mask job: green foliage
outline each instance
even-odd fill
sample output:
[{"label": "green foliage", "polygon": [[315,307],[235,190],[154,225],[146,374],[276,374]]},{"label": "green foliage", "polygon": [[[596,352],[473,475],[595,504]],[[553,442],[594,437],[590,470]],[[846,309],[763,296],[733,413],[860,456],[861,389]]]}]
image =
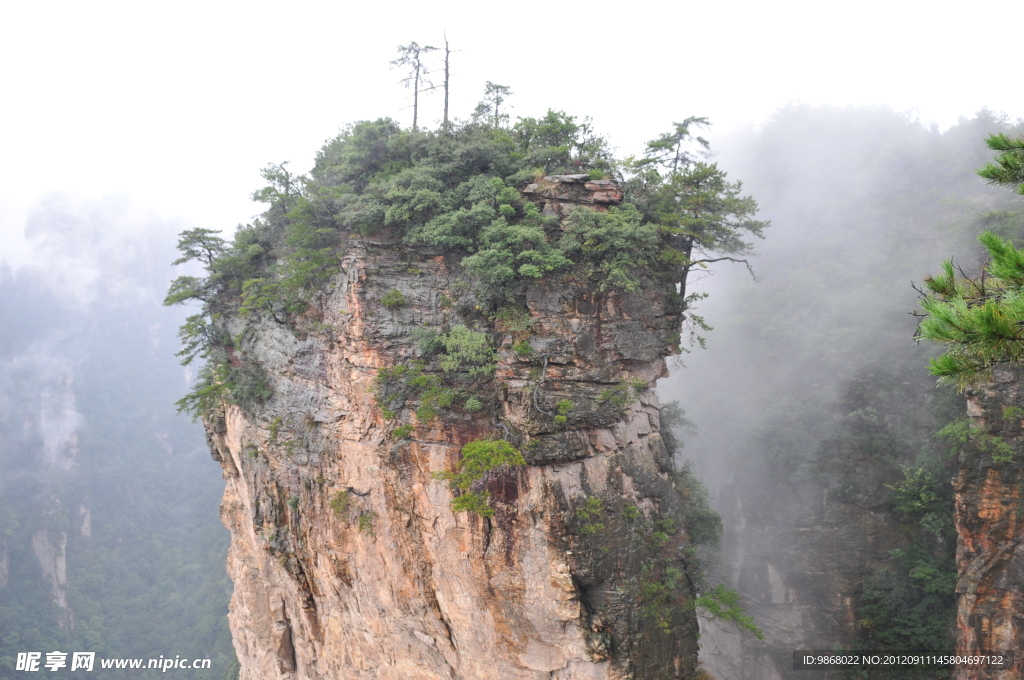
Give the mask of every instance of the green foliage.
[{"label": "green foliage", "polygon": [[336,515],[343,516],[347,511],[349,503],[349,494],[347,490],[338,490],[331,499],[329,505],[331,509]]},{"label": "green foliage", "polygon": [[1007,463],[1012,461],[1015,457],[1015,452],[1011,446],[1003,439],[986,433],[980,433],[974,436],[978,443],[979,450],[989,455],[994,463]]},{"label": "green foliage", "polygon": [[[704,268],[710,263],[751,253],[750,237],[763,238],[763,231],[770,223],[753,219],[758,209],[757,203],[750,197],[741,197],[742,183],[726,181],[727,175],[714,164],[697,160],[709,147],[707,140],[691,135],[691,129],[709,125],[707,118],[692,117],[674,125],[673,131],[649,142],[643,159],[629,161],[627,167],[635,173],[625,186],[627,198],[637,206],[645,221],[659,228],[664,244],[659,257],[660,263],[675,270],[674,281],[679,281],[685,296],[687,273],[695,266]],[[699,152],[690,150],[695,142]]]},{"label": "green foliage", "polygon": [[501,105],[512,95],[511,88],[488,81],[485,86],[484,99],[477,106],[473,114],[473,119],[479,121],[496,128],[508,123],[510,117],[508,113],[501,113]]},{"label": "green foliage", "polygon": [[993,366],[1024,360],[1024,251],[1014,248],[1012,242],[986,231],[978,237],[991,259],[985,270],[987,275],[975,279],[957,275],[952,261],[944,262],[942,273],[925,279],[925,292],[920,303],[925,314],[918,328],[918,337],[946,345],[945,353],[931,360],[930,371],[938,377],[940,384],[955,384],[961,389],[990,379]]},{"label": "green foliage", "polygon": [[639,599],[641,615],[652,620],[656,627],[665,633],[670,633],[674,613],[692,605],[687,586],[687,581],[682,570],[677,564],[668,563],[664,558],[655,558],[653,562],[644,565],[640,573]]},{"label": "green foliage", "polygon": [[226,402],[233,403],[248,409],[265,402],[273,393],[267,375],[262,368],[254,364],[232,366],[226,362],[220,363],[209,361],[200,371],[192,391],[176,402],[178,412],[190,415],[193,420],[211,416]]},{"label": "green foliage", "polygon": [[364,511],[359,514],[357,522],[358,530],[361,533],[372,537],[374,534],[373,524],[377,516],[376,511]]},{"label": "green foliage", "polygon": [[273,445],[277,445],[280,428],[282,421],[282,417],[275,417],[270,423],[268,427],[269,437],[269,442]]},{"label": "green foliage", "polygon": [[417,341],[417,345],[422,355],[427,356],[433,355],[440,351],[442,346],[439,340],[439,332],[430,328],[417,327],[412,330],[411,334]]},{"label": "green foliage", "polygon": [[989,136],[986,141],[988,147],[992,150],[1000,152],[995,161],[988,163],[978,170],[978,174],[988,180],[990,184],[1016,189],[1017,193],[1024,194],[1024,137],[1012,138],[1004,133],[997,133]]},{"label": "green foliage", "polygon": [[465,491],[451,501],[451,507],[454,512],[464,512],[473,513],[485,517],[493,516],[495,513],[494,509],[489,505],[489,492],[485,491]]},{"label": "green foliage", "polygon": [[455,391],[444,387],[439,376],[425,372],[425,364],[421,361],[413,361],[406,364],[401,364],[394,367],[379,369],[372,388],[377,406],[388,419],[396,417],[399,409],[403,408],[409,399],[418,399],[420,404],[416,411],[419,423],[427,423],[437,416],[437,408],[446,408],[452,404],[455,396]]},{"label": "green foliage", "polygon": [[754,623],[753,617],[745,614],[743,609],[739,602],[739,593],[735,590],[720,584],[710,591],[698,596],[693,602],[695,607],[700,610],[706,615],[717,620],[733,622],[738,628],[751,632],[759,639],[764,639],[763,633]]},{"label": "green foliage", "polygon": [[497,329],[508,333],[517,334],[528,333],[533,327],[533,322],[528,310],[515,307],[506,306],[498,309],[494,317],[495,324]]},{"label": "green foliage", "polygon": [[394,439],[402,439],[407,437],[413,432],[414,428],[412,424],[407,424],[392,430],[391,435]]},{"label": "green foliage", "polygon": [[860,605],[857,610],[858,624],[862,632],[861,646],[866,649],[902,649],[941,650],[949,648],[949,632],[955,609],[956,568],[951,555],[939,556],[916,542],[908,551],[896,550],[891,553],[896,562],[894,566],[881,569],[861,583]]},{"label": "green foliage", "polygon": [[300,498],[296,495],[291,495],[287,501],[287,504],[290,509],[294,511],[298,509],[299,501],[300,503]]},{"label": "green foliage", "polygon": [[613,171],[614,164],[605,139],[595,135],[588,118],[579,124],[575,118],[564,113],[549,110],[542,119],[521,118],[512,129],[511,133],[520,153],[524,154],[524,166],[528,168],[543,168],[542,174],[562,174],[587,173],[591,179],[602,179]]},{"label": "green foliage", "polygon": [[596,401],[599,403],[607,403],[619,410],[623,410],[637,399],[640,393],[648,388],[647,381],[640,379],[635,379],[630,381],[620,383],[613,387],[603,389],[599,394]]},{"label": "green foliage", "polygon": [[[321,149],[308,176],[292,174],[285,163],[267,166],[261,173],[267,185],[252,195],[268,208],[254,223],[239,228],[230,244],[210,230],[199,229],[182,232],[179,265],[195,261],[205,269],[205,276],[184,275],[172,282],[165,304],[200,303],[202,309],[182,326],[182,359],[185,364],[198,357],[215,364],[246,364],[239,341],[224,337],[224,319],[238,316],[252,325],[262,320],[293,326],[340,270],[339,245],[346,234],[382,231],[411,245],[441,246],[470,272],[478,282],[477,296],[485,310],[520,308],[526,285],[553,274],[570,274],[601,290],[639,291],[646,277],[666,283],[677,279],[666,273],[666,262],[693,264],[674,254],[684,241],[703,251],[740,252],[742,244],[733,231],[758,232],[760,223],[739,219],[754,209],[752,201],[734,196],[738,189],[713,168],[694,180],[690,162],[674,164],[664,179],[647,159],[634,165],[638,173],[629,190],[635,201],[602,212],[576,209],[561,230],[556,218],[543,216],[537,204],[523,197],[519,189],[547,173],[583,173],[593,178],[618,175],[605,140],[594,134],[589,123],[552,110],[540,119],[522,118],[509,130],[504,105],[509,89],[489,82],[485,102],[473,121],[436,132],[402,129],[390,118],[351,124]],[[448,333],[447,358],[442,357],[442,371],[450,372],[468,365],[469,377],[486,376],[494,362],[488,351],[468,346],[471,331],[457,327]],[[211,413],[219,402],[236,398],[240,380],[228,381],[215,365],[182,405],[190,413]],[[528,331],[529,315],[516,313],[503,318],[500,311],[495,322],[511,334]],[[410,44],[399,61],[413,69],[412,82],[417,83],[425,73],[407,50],[426,50]],[[408,302],[400,291],[391,289],[380,298],[385,309],[395,310]],[[668,216],[669,206],[688,201],[700,215]],[[527,357],[522,337],[515,350]],[[259,391],[249,395],[257,401],[266,397]],[[687,198],[701,185],[700,198]]]},{"label": "green foliage", "polygon": [[465,411],[470,412],[475,412],[480,410],[483,406],[483,403],[477,396],[473,395],[466,399],[463,407]]},{"label": "green foliage", "polygon": [[512,349],[515,353],[520,356],[526,357],[531,355],[533,351],[531,346],[528,341],[524,340],[514,345]]},{"label": "green foliage", "polygon": [[567,399],[563,399],[556,404],[556,409],[558,414],[564,416],[566,415],[575,408],[575,404],[571,400]]},{"label": "green foliage", "polygon": [[1024,409],[1014,406],[1005,406],[1002,411],[1002,419],[1006,421],[1010,421],[1024,419]]},{"label": "green foliage", "polygon": [[615,289],[637,292],[641,289],[642,277],[653,276],[659,271],[658,250],[661,242],[658,225],[643,221],[643,216],[635,206],[627,204],[622,207],[610,207],[606,213],[582,209],[573,210],[568,219],[559,246],[564,255],[574,261],[576,274],[601,291]]},{"label": "green foliage", "polygon": [[448,332],[440,335],[439,340],[445,351],[440,358],[440,367],[445,373],[464,372],[471,376],[490,376],[495,370],[497,363],[497,355],[491,346],[488,337],[483,333],[471,330],[463,326],[455,326]]},{"label": "green foliage", "polygon": [[[947,455],[953,456],[966,446],[969,442],[973,442],[979,451],[990,456],[995,463],[1003,463],[1010,462],[1016,455],[1012,447],[1002,438],[989,434],[978,428],[972,428],[969,418],[952,422],[937,433],[936,437],[953,445]],[[1010,419],[1017,417],[1016,408],[1011,406],[1004,410],[1004,420],[1009,413]]]},{"label": "green foliage", "polygon": [[[527,464],[521,452],[504,440],[474,440],[463,446],[461,452],[462,456],[456,472],[442,471],[432,473],[435,479],[448,481],[451,490],[463,492],[452,501],[453,511],[469,511],[485,516],[492,516],[495,512],[487,503],[489,496],[486,491],[471,491],[472,487],[492,470],[508,466],[519,466]],[[460,501],[466,495],[471,497]]]},{"label": "green foliage", "polygon": [[969,440],[972,433],[972,427],[969,419],[962,419],[950,423],[946,425],[936,434],[936,438],[943,440],[951,445],[947,455],[951,457],[957,454],[960,450]]},{"label": "green foliage", "polygon": [[635,520],[641,517],[642,513],[637,506],[631,504],[625,506],[622,511],[622,515],[629,520]]},{"label": "green foliage", "polygon": [[602,522],[592,521],[598,519],[605,511],[604,503],[600,498],[594,497],[588,497],[584,503],[576,510],[576,517],[579,522],[578,530],[581,535],[592,535],[606,529],[606,525]]},{"label": "green foliage", "polygon": [[381,305],[390,310],[395,310],[407,304],[407,300],[402,292],[396,289],[392,289],[380,298]]}]

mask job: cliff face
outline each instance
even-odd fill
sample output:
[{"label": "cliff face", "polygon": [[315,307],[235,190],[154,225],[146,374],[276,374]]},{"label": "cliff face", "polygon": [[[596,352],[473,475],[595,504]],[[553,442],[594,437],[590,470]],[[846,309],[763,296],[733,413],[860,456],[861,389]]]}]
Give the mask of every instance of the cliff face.
[{"label": "cliff face", "polygon": [[958,572],[957,651],[963,654],[988,654],[1008,651],[1018,653],[1013,668],[1000,671],[959,669],[957,680],[1008,680],[1022,677],[1024,666],[1019,651],[1024,643],[1024,505],[1022,499],[1024,472],[1020,459],[1024,420],[1024,393],[1021,389],[1022,372],[1016,368],[995,371],[994,380],[980,388],[968,391],[968,413],[974,426],[982,431],[970,440],[960,453],[960,473],[954,481],[956,526],[959,535],[957,552]]},{"label": "cliff face", "polygon": [[[673,290],[647,290],[641,295],[597,293],[566,281],[539,282],[527,291],[528,326],[480,321],[473,280],[453,259],[426,248],[408,249],[396,240],[353,238],[343,248],[342,272],[308,313],[292,327],[264,321],[246,336],[242,350],[268,374],[275,396],[247,412],[233,406],[205,423],[212,452],[227,478],[221,517],[233,535],[227,567],[235,586],[229,617],[243,680],[286,678],[517,679],[692,678],[696,661],[697,627],[688,575],[687,501],[673,486],[671,458],[661,437],[654,381],[665,373],[664,357],[678,339],[681,308]],[[500,358],[486,395],[493,407],[476,412],[451,407],[425,424],[408,417],[413,430],[401,436],[374,401],[375,375],[421,356],[414,329],[440,330],[460,325],[486,328]],[[466,442],[503,437],[521,450],[528,465],[493,470],[481,480],[495,512],[491,517],[451,510],[452,490],[431,473],[455,470]],[[599,209],[622,198],[612,182],[591,183],[579,176],[555,176],[524,190],[550,215],[562,215],[572,203]],[[404,304],[384,306],[380,298],[399,290]],[[573,408],[556,410],[567,399]]]}]

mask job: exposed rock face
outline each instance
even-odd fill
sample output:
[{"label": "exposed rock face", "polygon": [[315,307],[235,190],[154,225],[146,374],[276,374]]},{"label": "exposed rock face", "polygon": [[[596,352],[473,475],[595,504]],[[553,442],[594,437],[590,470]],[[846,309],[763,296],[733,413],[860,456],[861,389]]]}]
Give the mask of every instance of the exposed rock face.
[{"label": "exposed rock face", "polygon": [[71,630],[74,625],[73,615],[69,606],[67,595],[68,593],[66,555],[67,533],[62,531],[54,532],[44,529],[39,529],[33,534],[31,542],[33,552],[38,562],[49,587],[52,600],[58,609],[58,626],[63,630]]},{"label": "exposed rock face", "polygon": [[[1002,671],[958,669],[957,680],[1012,680],[1024,676],[1024,659],[1020,653],[1024,646],[1024,489],[1024,466],[1020,463],[1024,440],[1024,394],[1021,389],[1022,371],[1016,368],[996,370],[992,383],[968,392],[968,413],[974,425],[985,433],[972,438],[960,453],[960,475],[954,480],[956,525],[959,534],[957,555],[958,573],[957,651],[961,654],[986,654],[1010,651],[1017,655],[1014,666]],[[1000,450],[998,442],[1010,447]]]},{"label": "exposed rock face", "polygon": [[732,502],[722,512],[726,529],[724,547],[730,578],[744,597],[744,605],[766,637],[763,641],[740,633],[733,627],[703,621],[701,660],[714,677],[731,680],[791,680],[844,677],[843,672],[793,671],[792,650],[846,648],[857,635],[856,599],[862,580],[885,564],[891,549],[908,547],[909,542],[887,504],[889,491],[884,484],[897,482],[883,462],[848,451],[835,451],[835,458],[859,472],[860,480],[854,496],[838,498],[818,479],[778,480],[766,469],[762,475],[746,474],[724,489],[720,496]]},{"label": "exposed rock face", "polygon": [[[681,310],[673,290],[647,290],[643,296],[597,294],[567,282],[541,282],[527,292],[530,356],[511,349],[522,337],[498,324],[491,335],[500,357],[491,390],[495,406],[490,414],[452,409],[400,439],[374,403],[374,379],[380,368],[395,366],[419,355],[413,329],[473,325],[476,307],[473,282],[453,259],[422,249],[410,250],[395,241],[351,238],[339,274],[299,331],[266,321],[247,337],[244,352],[270,375],[275,396],[249,414],[234,406],[206,424],[213,456],[222,464],[227,482],[221,516],[233,535],[227,567],[235,586],[229,618],[244,680],[284,678],[509,679],[689,678],[695,672],[698,628],[692,606],[658,612],[654,597],[640,591],[661,576],[650,569],[658,555],[667,555],[685,567],[686,532],[667,530],[652,541],[640,528],[661,521],[683,527],[687,507],[671,481],[672,466],[659,432],[659,408],[651,385],[665,373],[664,357],[676,343]],[[504,434],[523,451],[528,465],[490,473],[484,480],[496,513],[491,517],[451,511],[452,490],[431,473],[455,468],[464,443]],[[610,205],[622,197],[614,183],[588,184],[585,176],[548,177],[535,192],[549,213],[563,215],[568,203]],[[565,398],[575,404],[563,424],[553,422],[554,405]],[[390,311],[378,301],[392,290],[400,291],[407,304]],[[602,507],[584,528],[579,509],[596,497]],[[676,588],[690,598],[694,588],[684,577]]]},{"label": "exposed rock face", "polygon": [[0,589],[6,587],[9,579],[10,557],[9,549],[5,541],[0,541]]}]

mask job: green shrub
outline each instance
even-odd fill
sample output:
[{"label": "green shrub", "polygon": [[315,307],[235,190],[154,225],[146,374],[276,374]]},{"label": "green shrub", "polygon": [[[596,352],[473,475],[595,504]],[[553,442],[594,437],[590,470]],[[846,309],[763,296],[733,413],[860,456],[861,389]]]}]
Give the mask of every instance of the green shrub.
[{"label": "green shrub", "polygon": [[603,514],[605,510],[603,502],[600,498],[594,497],[588,497],[586,501],[576,510],[576,517],[581,523],[579,527],[579,533],[583,535],[592,535],[607,528],[604,523],[591,521],[598,518]]},{"label": "green shrub", "polygon": [[485,491],[476,492],[472,491],[465,491],[451,501],[451,507],[454,512],[467,512],[476,514],[485,517],[493,516],[495,513],[494,509],[489,506],[489,493]]},{"label": "green shrub", "polygon": [[381,305],[388,309],[393,311],[407,304],[407,300],[402,292],[396,289],[392,289],[380,298]]},{"label": "green shrub", "polygon": [[358,532],[371,536],[374,536],[373,523],[377,516],[376,511],[364,511],[359,514],[358,519]]},{"label": "green shrub", "polygon": [[449,332],[439,336],[439,340],[445,350],[440,359],[440,367],[445,373],[458,372],[464,372],[472,376],[490,376],[495,370],[497,363],[497,356],[484,333],[473,331],[463,326],[455,326]]},{"label": "green shrub", "polygon": [[497,312],[494,318],[497,328],[502,331],[515,334],[524,333],[532,329],[534,323],[528,311],[515,307],[502,307]]},{"label": "green shrub", "polygon": [[624,507],[622,511],[622,515],[629,520],[635,520],[639,518],[642,514],[640,510],[637,506],[631,504]]},{"label": "green shrub", "polygon": [[533,350],[529,342],[524,340],[514,345],[512,349],[517,354],[524,357],[528,356],[532,354]]},{"label": "green shrub", "polygon": [[287,500],[287,504],[293,511],[297,510],[299,503],[300,499],[297,495],[293,495]]},{"label": "green shrub", "polygon": [[751,632],[759,639],[764,639],[763,633],[754,623],[753,617],[745,614],[743,607],[739,603],[739,594],[736,590],[719,584],[712,590],[702,594],[693,600],[694,606],[702,611],[708,616],[717,620],[733,622],[739,628]]},{"label": "green shrub", "polygon": [[272,445],[276,445],[278,440],[279,430],[282,423],[282,417],[275,417],[270,423],[268,428],[269,434],[269,440]]},{"label": "green shrub", "polygon": [[402,439],[407,437],[413,432],[414,428],[411,424],[407,424],[392,430],[391,435],[394,439]]},{"label": "green shrub", "polygon": [[454,511],[466,510],[487,516],[493,515],[493,509],[486,505],[489,495],[485,492],[475,492],[476,496],[461,501],[457,500],[467,495],[473,485],[480,480],[490,471],[500,467],[525,465],[526,462],[520,451],[504,440],[474,440],[463,446],[461,451],[462,457],[456,472],[443,471],[431,473],[435,479],[448,481],[451,490],[464,492],[451,503]]},{"label": "green shrub", "polygon": [[336,492],[330,501],[329,505],[335,514],[339,516],[344,515],[347,510],[349,503],[349,494],[347,490],[341,490]]},{"label": "green shrub", "polygon": [[588,520],[600,516],[604,511],[604,505],[602,500],[597,497],[588,497],[582,506],[576,512],[577,517],[583,520]]},{"label": "green shrub", "polygon": [[465,411],[471,412],[475,412],[480,410],[483,406],[483,403],[477,396],[473,395],[466,399],[463,407]]},{"label": "green shrub", "polygon": [[599,394],[596,401],[599,403],[606,403],[618,410],[623,410],[635,400],[635,396],[628,383],[620,383],[620,384],[610,388],[603,389]]}]

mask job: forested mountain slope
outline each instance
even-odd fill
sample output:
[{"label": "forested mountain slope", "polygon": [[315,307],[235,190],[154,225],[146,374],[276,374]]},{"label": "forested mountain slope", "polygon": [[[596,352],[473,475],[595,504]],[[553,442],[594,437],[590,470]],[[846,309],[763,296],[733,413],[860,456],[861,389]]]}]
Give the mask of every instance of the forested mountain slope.
[{"label": "forested mountain slope", "polygon": [[[33,245],[49,264],[41,269],[0,270],[0,677],[14,679],[17,654],[92,651],[103,658],[211,658],[211,670],[168,670],[162,677],[221,679],[233,659],[225,614],[230,586],[222,566],[228,538],[217,519],[218,475],[204,448],[201,428],[176,415],[173,403],[187,382],[173,355],[181,314],[158,305],[169,275],[166,264],[173,251],[173,226],[136,214],[118,201],[90,205],[55,196],[39,206],[28,227]],[[56,678],[81,677],[67,668],[44,673]],[[142,671],[138,677],[159,677],[161,673]]]}]

